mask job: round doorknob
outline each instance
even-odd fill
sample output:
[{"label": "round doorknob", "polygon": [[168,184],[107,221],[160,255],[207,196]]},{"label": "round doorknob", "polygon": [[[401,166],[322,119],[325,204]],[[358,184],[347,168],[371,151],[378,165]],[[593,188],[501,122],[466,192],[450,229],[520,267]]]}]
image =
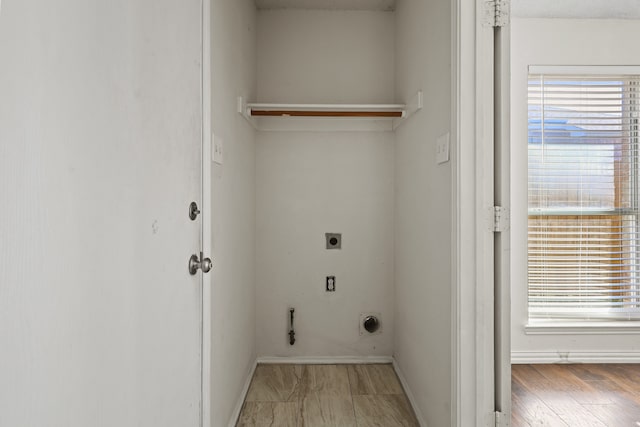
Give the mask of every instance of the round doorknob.
[{"label": "round doorknob", "polygon": [[189,258],[188,268],[190,275],[195,275],[197,272],[198,268],[200,268],[200,263],[198,255],[194,254]]},{"label": "round doorknob", "polygon": [[201,268],[203,272],[203,273],[207,273],[211,270],[212,266],[212,261],[209,257],[205,258],[201,261]]},{"label": "round doorknob", "polygon": [[201,251],[200,256],[196,254],[191,255],[189,259],[188,268],[190,274],[195,275],[198,269],[202,269],[203,273],[207,273],[211,270],[212,266],[212,262],[210,258],[204,258]]}]

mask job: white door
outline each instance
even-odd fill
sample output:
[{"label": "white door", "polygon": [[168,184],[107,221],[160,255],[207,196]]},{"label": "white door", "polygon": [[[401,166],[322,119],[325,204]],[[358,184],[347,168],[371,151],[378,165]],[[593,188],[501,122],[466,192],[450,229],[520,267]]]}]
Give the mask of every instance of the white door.
[{"label": "white door", "polygon": [[189,256],[200,251],[201,222],[188,219],[188,204],[201,198],[201,0],[2,0],[0,12],[0,426],[30,427],[143,426],[200,426],[202,274],[191,276],[186,269]]}]

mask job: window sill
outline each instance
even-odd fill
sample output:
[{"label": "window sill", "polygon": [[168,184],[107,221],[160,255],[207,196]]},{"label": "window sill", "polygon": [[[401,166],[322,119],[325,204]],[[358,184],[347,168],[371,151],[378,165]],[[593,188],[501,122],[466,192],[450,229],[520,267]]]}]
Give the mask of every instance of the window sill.
[{"label": "window sill", "polygon": [[525,334],[530,335],[588,335],[611,334],[640,334],[640,321],[552,321],[541,320],[537,321],[530,321],[525,327]]}]

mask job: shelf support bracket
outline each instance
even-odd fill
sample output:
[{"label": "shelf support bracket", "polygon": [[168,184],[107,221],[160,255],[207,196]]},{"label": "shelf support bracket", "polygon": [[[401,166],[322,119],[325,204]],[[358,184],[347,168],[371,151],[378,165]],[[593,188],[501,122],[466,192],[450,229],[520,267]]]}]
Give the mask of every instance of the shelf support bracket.
[{"label": "shelf support bracket", "polygon": [[423,93],[420,89],[410,100],[406,105],[406,107],[401,118],[395,119],[393,122],[393,130],[400,126],[403,122],[423,108]]},{"label": "shelf support bracket", "polygon": [[243,116],[247,120],[254,130],[258,130],[258,126],[256,120],[251,116],[245,100],[242,96],[237,96],[237,104],[236,108],[237,112]]}]

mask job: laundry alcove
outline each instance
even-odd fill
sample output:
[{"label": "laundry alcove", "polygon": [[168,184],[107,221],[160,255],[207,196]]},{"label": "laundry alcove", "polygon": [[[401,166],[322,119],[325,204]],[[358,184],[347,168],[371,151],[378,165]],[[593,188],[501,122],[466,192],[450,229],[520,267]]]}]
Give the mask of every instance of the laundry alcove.
[{"label": "laundry alcove", "polygon": [[[236,417],[255,363],[324,363],[393,362],[418,416],[425,425],[447,425],[451,395],[451,162],[436,162],[436,141],[451,130],[451,11],[448,1],[388,0],[323,1],[319,0],[246,0],[234,2],[214,1],[212,7],[212,127],[215,141],[223,141],[224,162],[212,165],[213,231],[213,256],[219,268],[212,273],[212,386],[226,391],[211,402],[222,426]],[[360,320],[365,313],[377,313],[382,328],[374,334],[361,334]],[[342,233],[340,250],[326,250],[324,233]],[[290,308],[295,308],[295,344],[290,344],[288,333]],[[326,292],[326,277],[335,276],[335,292]]]}]

